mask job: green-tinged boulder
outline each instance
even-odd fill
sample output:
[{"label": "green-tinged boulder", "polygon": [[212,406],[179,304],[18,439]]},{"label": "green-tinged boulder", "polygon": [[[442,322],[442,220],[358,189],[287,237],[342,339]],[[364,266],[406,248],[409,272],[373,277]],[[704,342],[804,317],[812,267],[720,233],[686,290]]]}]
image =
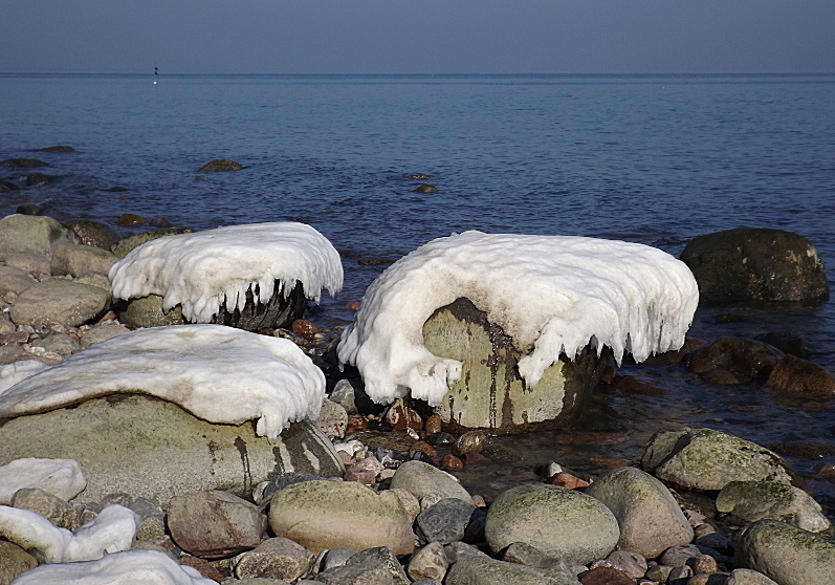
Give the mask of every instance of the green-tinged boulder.
[{"label": "green-tinged boulder", "polygon": [[811,532],[821,532],[830,528],[830,522],[822,512],[821,506],[803,490],[780,482],[760,481],[732,481],[723,488],[718,495],[715,503],[717,511],[724,514],[731,514],[748,523],[766,519],[778,520]]},{"label": "green-tinged boulder", "polygon": [[120,321],[126,325],[136,328],[143,327],[151,327],[186,324],[186,322],[182,315],[182,310],[180,305],[175,306],[167,312],[163,311],[163,297],[156,295],[149,295],[145,297],[131,299],[127,301],[120,300],[114,303],[114,309]]},{"label": "green-tinged boulder", "polygon": [[34,284],[23,291],[11,308],[10,316],[13,322],[37,327],[68,326],[78,326],[96,318],[104,312],[110,303],[110,293],[99,287],[58,278],[54,278]]},{"label": "green-tinged boulder", "polygon": [[163,237],[185,233],[191,233],[194,229],[179,227],[172,227],[172,228],[153,230],[133,235],[118,241],[112,248],[112,252],[119,258],[124,258],[131,251],[135,248],[147,242]]},{"label": "green-tinged boulder", "polygon": [[784,301],[819,304],[827,300],[830,293],[824,265],[813,245],[803,236],[782,230],[758,228],[737,228],[696,237],[687,244],[680,258],[690,268],[698,283],[700,292],[700,304],[707,306],[739,302]]},{"label": "green-tinged boulder", "polygon": [[109,251],[121,238],[117,230],[109,225],[104,223],[91,220],[79,219],[74,219],[64,223],[81,243],[90,246],[95,246]]},{"label": "green-tinged boulder", "polygon": [[789,484],[793,477],[788,465],[777,454],[756,444],[723,432],[702,428],[661,432],[655,435],[646,448],[641,461],[643,468],[665,482],[688,489],[709,490],[720,490],[734,480],[777,481]]},{"label": "green-tinged boulder", "polygon": [[638,553],[648,559],[653,559],[672,546],[690,543],[693,537],[693,530],[670,491],[659,480],[636,468],[627,467],[614,470],[592,483],[585,493],[603,502],[613,513],[618,521],[621,535],[616,548]]},{"label": "green-tinged boulder", "polygon": [[327,477],[343,475],[344,469],[330,441],[308,420],[293,424],[281,434],[275,444],[255,435],[254,425],[248,422],[240,425],[214,424],[197,418],[173,403],[142,395],[121,394],[87,401],[79,405],[6,420],[0,426],[0,466],[21,457],[73,459],[79,463],[87,480],[87,488],[77,497],[83,501],[98,501],[107,494],[122,493],[144,497],[163,505],[176,495],[211,489],[228,491],[245,498],[251,497],[253,487],[277,474],[292,471],[306,471]]},{"label": "green-tinged boulder", "polygon": [[388,491],[377,492],[357,482],[319,481],[308,481],[289,485],[274,494],[270,502],[269,519],[270,527],[275,535],[291,539],[317,554],[325,549],[346,548],[357,550],[383,546],[388,546],[395,555],[411,554],[415,547],[415,536],[412,530],[410,519],[403,505],[396,495]]},{"label": "green-tinged boulder", "polygon": [[589,350],[582,352],[571,362],[563,356],[546,370],[535,389],[528,388],[519,375],[516,364],[522,355],[501,328],[487,321],[486,313],[478,309],[467,299],[461,298],[435,312],[423,326],[424,346],[435,355],[463,362],[461,380],[452,386],[435,411],[448,428],[460,430],[479,428],[501,433],[527,431],[534,427],[565,427],[581,412],[582,407],[612,361]]},{"label": "green-tinged boulder", "polygon": [[835,541],[775,520],[761,520],[748,527],[737,540],[734,563],[738,567],[744,567],[761,572],[781,585],[831,585],[835,574]]},{"label": "green-tinged boulder", "polygon": [[461,560],[454,564],[449,571],[444,581],[445,585],[580,585],[578,580],[558,573],[514,563],[505,562],[486,558],[473,557]]},{"label": "green-tinged boulder", "polygon": [[514,542],[525,542],[552,556],[560,558],[571,564],[584,564],[607,556],[617,545],[620,534],[617,520],[611,511],[599,500],[578,492],[551,485],[541,484],[529,484],[510,489],[499,496],[489,509],[485,527],[486,540],[493,551],[498,553]]},{"label": "green-tinged boulder", "polygon": [[34,216],[15,214],[0,219],[0,262],[22,269],[32,274],[49,274],[51,260],[54,247],[61,242],[69,243],[68,230],[57,221],[51,218],[43,216]]},{"label": "green-tinged boulder", "polygon": [[53,275],[70,275],[75,277],[87,274],[97,274],[107,276],[110,269],[119,259],[111,252],[95,246],[65,243],[60,243],[54,247],[50,268]]}]

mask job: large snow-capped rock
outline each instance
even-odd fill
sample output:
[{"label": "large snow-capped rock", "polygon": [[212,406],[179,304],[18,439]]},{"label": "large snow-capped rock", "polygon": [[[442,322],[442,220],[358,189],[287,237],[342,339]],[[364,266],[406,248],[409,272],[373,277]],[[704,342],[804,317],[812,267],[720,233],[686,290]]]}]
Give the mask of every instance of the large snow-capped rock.
[{"label": "large snow-capped rock", "polygon": [[604,346],[611,347],[618,361],[628,351],[640,362],[652,354],[680,348],[698,305],[698,286],[688,266],[663,251],[641,244],[581,237],[492,234],[470,231],[431,241],[390,266],[367,290],[353,324],[344,331],[337,351],[341,362],[357,366],[372,400],[385,403],[411,392],[411,396],[437,406],[452,385],[461,377],[461,361],[434,356],[423,344],[422,326],[436,310],[460,298],[467,298],[512,339],[515,347],[525,354],[518,362],[518,371],[529,387],[534,389],[547,368],[563,354],[572,359],[589,344],[600,352]]},{"label": "large snow-capped rock", "polygon": [[[162,296],[164,312],[180,304],[185,320],[194,323],[209,323],[221,312],[243,312],[248,300],[255,306],[267,305],[275,297],[287,297],[301,284],[307,298],[318,303],[323,289],[334,295],[342,288],[343,272],[339,254],[325,237],[309,225],[293,222],[275,222],[229,226],[200,232],[174,235],[150,241],[136,248],[112,267],[109,273],[114,298],[127,300],[155,295]],[[264,322],[260,326],[271,326]]]},{"label": "large snow-capped rock", "polygon": [[174,403],[198,417],[213,423],[239,424],[256,419],[256,433],[273,441],[292,422],[317,416],[324,398],[325,376],[301,349],[289,340],[255,334],[219,325],[183,325],[139,330],[113,338],[72,356],[57,365],[20,380],[20,374],[7,378],[17,383],[7,388],[0,387],[0,419],[42,412],[81,402],[91,398],[117,393],[138,393],[149,394]]}]

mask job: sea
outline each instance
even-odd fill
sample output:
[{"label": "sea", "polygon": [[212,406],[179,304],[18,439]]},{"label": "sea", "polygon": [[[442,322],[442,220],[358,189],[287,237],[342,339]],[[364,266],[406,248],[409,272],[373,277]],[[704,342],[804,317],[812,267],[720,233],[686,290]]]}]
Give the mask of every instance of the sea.
[{"label": "sea", "polygon": [[[87,218],[114,224],[126,212],[200,230],[231,224],[290,220],[308,223],[328,237],[343,257],[347,282],[336,298],[326,298],[310,313],[313,322],[337,330],[353,320],[349,306],[391,262],[430,240],[472,228],[488,232],[588,236],[646,243],[678,255],[693,236],[742,226],[774,228],[797,232],[810,240],[827,266],[830,286],[835,288],[835,74],[609,75],[358,75],[0,74],[0,158],[39,158],[52,166],[35,169],[0,168],[0,177],[22,185],[33,170],[50,176],[49,183],[0,195],[0,214],[14,213],[20,205],[35,204],[58,219]],[[652,391],[610,389],[599,393],[573,430],[492,438],[494,463],[461,474],[470,489],[489,494],[535,478],[535,466],[554,460],[581,474],[598,475],[619,460],[637,461],[648,438],[656,431],[701,426],[729,432],[769,447],[787,458],[831,516],[835,513],[835,480],[818,477],[820,466],[835,463],[835,399],[779,396],[757,385],[723,386],[708,384],[679,367],[624,367],[621,372],[644,382]],[[699,309],[690,336],[710,342],[723,335],[753,336],[770,331],[790,331],[808,341],[815,350],[809,359],[835,372],[835,308],[832,300],[816,308],[790,305]],[[206,173],[197,169],[213,159],[232,159],[246,166],[242,171]],[[71,153],[32,152],[55,144],[73,146]],[[418,192],[421,184],[434,185],[436,193]],[[145,228],[121,228],[126,235]]]}]

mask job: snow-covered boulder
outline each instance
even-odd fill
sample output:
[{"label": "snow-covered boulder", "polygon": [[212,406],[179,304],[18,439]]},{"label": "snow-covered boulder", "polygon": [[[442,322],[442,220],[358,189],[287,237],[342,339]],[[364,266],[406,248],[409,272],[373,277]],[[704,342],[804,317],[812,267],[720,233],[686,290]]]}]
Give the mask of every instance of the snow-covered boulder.
[{"label": "snow-covered boulder", "polygon": [[126,300],[161,295],[163,312],[180,305],[185,320],[194,323],[221,323],[251,330],[284,325],[298,315],[299,304],[306,298],[318,302],[324,288],[332,295],[342,289],[343,271],[339,254],[325,237],[311,226],[293,221],[229,226],[201,232],[174,235],[150,241],[136,248],[111,268],[109,274],[114,298]]},{"label": "snow-covered boulder", "polygon": [[53,367],[39,371],[17,383],[0,394],[0,418],[8,418],[52,410],[100,396],[118,393],[136,393],[149,394],[177,404],[198,417],[213,423],[239,424],[257,419],[256,433],[273,441],[289,423],[318,415],[324,395],[325,376],[301,349],[289,340],[265,336],[216,325],[184,325],[139,330],[113,338],[74,355]]},{"label": "snow-covered boulder", "polygon": [[528,388],[536,388],[546,370],[564,354],[571,360],[588,345],[600,352],[608,345],[618,360],[628,351],[640,362],[652,354],[680,348],[698,303],[698,285],[686,265],[663,251],[640,244],[580,237],[492,234],[470,231],[431,241],[390,266],[367,290],[353,324],[344,331],[337,351],[341,362],[357,366],[363,378],[368,395],[377,402],[389,402],[408,393],[434,406],[440,404],[452,384],[462,378],[462,361],[435,356],[424,344],[422,328],[435,311],[465,297],[486,314],[489,322],[501,327],[522,355],[516,367]]}]

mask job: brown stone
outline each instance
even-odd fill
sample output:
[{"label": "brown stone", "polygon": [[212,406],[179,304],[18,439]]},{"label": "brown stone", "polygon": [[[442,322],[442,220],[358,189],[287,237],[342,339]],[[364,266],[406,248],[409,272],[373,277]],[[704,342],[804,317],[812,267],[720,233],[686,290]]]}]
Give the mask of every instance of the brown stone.
[{"label": "brown stone", "polygon": [[791,393],[809,393],[819,395],[835,395],[835,375],[819,365],[791,355],[785,355],[774,367],[766,382],[766,387],[773,391]]},{"label": "brown stone", "polygon": [[598,566],[587,572],[579,581],[584,585],[635,585],[635,580],[631,578],[623,572],[613,567],[607,566]]},{"label": "brown stone", "polygon": [[437,453],[436,449],[424,441],[417,441],[410,446],[409,451],[410,456],[416,452],[421,452],[431,457],[436,457]]},{"label": "brown stone", "polygon": [[304,319],[297,319],[292,322],[291,328],[293,332],[308,340],[312,340],[318,332],[320,334],[320,329],[308,320]]},{"label": "brown stone", "polygon": [[463,462],[459,458],[455,456],[450,454],[442,458],[441,465],[444,470],[449,471],[458,471],[463,469]]},{"label": "brown stone", "polygon": [[117,224],[121,226],[131,226],[142,225],[145,223],[145,219],[138,215],[130,213],[125,213],[117,220]]},{"label": "brown stone", "polygon": [[225,575],[207,560],[188,555],[184,555],[177,560],[178,564],[191,567],[197,570],[204,578],[220,582],[228,577]]},{"label": "brown stone", "polygon": [[569,489],[575,489],[588,487],[590,484],[586,481],[571,474],[566,472],[559,472],[551,478],[551,484]]}]

